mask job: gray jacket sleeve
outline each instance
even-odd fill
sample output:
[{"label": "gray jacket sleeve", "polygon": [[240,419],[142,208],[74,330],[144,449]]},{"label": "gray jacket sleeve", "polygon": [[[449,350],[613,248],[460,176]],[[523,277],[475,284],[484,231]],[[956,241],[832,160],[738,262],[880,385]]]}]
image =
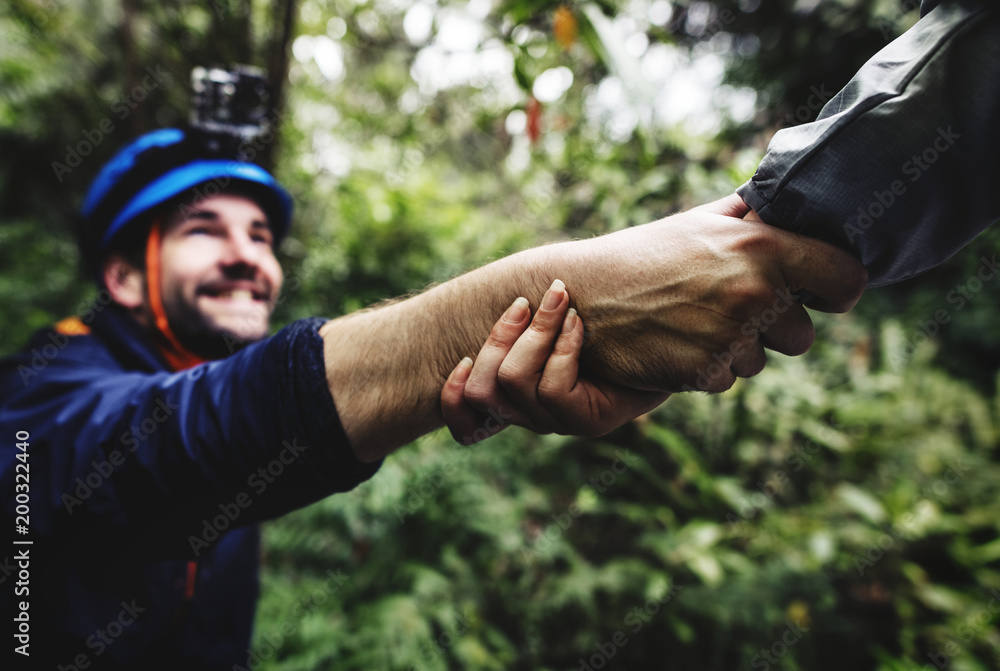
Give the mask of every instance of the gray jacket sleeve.
[{"label": "gray jacket sleeve", "polygon": [[917,24],[874,56],[823,109],[815,122],[778,131],[755,175],[737,191],[766,223],[825,240],[854,252],[868,269],[872,286],[893,283],[923,272],[947,259],[1000,216],[1000,13],[991,3],[972,0],[944,0],[924,5],[925,14]]}]

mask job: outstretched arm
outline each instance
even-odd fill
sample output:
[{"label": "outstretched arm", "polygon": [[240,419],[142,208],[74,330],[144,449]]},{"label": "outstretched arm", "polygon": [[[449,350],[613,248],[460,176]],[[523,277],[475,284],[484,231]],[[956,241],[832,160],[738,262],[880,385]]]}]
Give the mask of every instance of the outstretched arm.
[{"label": "outstretched arm", "polygon": [[448,374],[463,357],[475,355],[486,340],[496,317],[519,296],[541,296],[554,276],[573,287],[573,302],[592,336],[584,343],[582,360],[587,373],[636,390],[667,392],[694,389],[719,392],[731,386],[737,376],[756,373],[764,364],[763,345],[788,354],[803,353],[813,341],[813,327],[795,292],[804,289],[819,297],[817,306],[828,311],[846,311],[857,301],[866,283],[864,270],[851,255],[825,243],[740,218],[749,210],[736,195],[657,222],[587,240],[556,244],[528,250],[479,268],[412,298],[330,321],[321,328],[329,388],[354,451],[363,460],[374,460],[442,425],[440,393]]}]

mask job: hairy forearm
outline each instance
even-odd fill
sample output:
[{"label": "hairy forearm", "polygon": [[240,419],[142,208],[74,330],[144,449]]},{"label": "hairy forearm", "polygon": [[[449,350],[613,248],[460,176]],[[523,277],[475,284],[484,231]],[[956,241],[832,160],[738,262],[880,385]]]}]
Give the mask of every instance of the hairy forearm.
[{"label": "hairy forearm", "polygon": [[364,460],[374,460],[444,424],[440,409],[440,391],[449,373],[464,356],[475,357],[497,319],[518,296],[526,296],[534,309],[553,278],[542,272],[556,246],[528,250],[470,272],[413,297],[332,320],[320,329],[325,342],[327,379],[343,425],[357,455]]}]

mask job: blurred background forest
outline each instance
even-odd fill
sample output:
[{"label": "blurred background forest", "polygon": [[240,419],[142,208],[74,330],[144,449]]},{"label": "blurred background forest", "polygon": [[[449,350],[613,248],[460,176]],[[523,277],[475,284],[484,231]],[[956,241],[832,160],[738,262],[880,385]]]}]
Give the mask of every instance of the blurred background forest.
[{"label": "blurred background forest", "polygon": [[[971,284],[982,257],[997,253],[998,231],[987,232],[945,266],[905,284],[871,291],[850,316],[815,315],[819,338],[808,356],[792,359],[772,354],[765,372],[720,396],[683,395],[601,440],[540,436],[514,429],[475,447],[460,447],[441,431],[391,457],[372,482],[265,525],[261,602],[247,668],[271,670],[344,669],[677,669],[1000,669],[1000,519],[997,280]],[[138,133],[185,121],[191,66],[247,63],[268,68],[280,89],[276,136],[266,158],[297,199],[296,226],[281,251],[288,279],[276,326],[306,315],[335,316],[421,287],[529,245],[620,230],[729,193],[752,173],[774,131],[810,120],[866,59],[919,18],[913,0],[638,0],[559,3],[535,0],[7,0],[0,16],[0,353],[18,348],[33,330],[82,309],[96,293],[78,269],[72,222],[89,180],[116,148]],[[968,292],[960,307],[947,296],[960,286]]]}]

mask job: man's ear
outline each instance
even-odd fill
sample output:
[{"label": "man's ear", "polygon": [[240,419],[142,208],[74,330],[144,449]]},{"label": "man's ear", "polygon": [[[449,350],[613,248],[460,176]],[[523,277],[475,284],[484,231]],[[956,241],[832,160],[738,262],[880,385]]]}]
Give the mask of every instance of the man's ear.
[{"label": "man's ear", "polygon": [[117,303],[131,310],[136,310],[142,307],[145,301],[145,286],[143,270],[135,266],[119,254],[111,254],[103,265],[103,281],[112,299]]}]

